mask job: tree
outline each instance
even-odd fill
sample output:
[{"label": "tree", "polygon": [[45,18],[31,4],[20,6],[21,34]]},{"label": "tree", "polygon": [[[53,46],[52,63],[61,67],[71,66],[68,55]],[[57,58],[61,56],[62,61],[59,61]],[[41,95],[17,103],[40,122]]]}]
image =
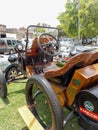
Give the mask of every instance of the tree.
[{"label": "tree", "polygon": [[59,19],[60,25],[64,31],[67,35],[67,36],[72,37],[78,37],[79,33],[80,33],[81,38],[82,37],[84,36],[88,38],[89,37],[98,35],[98,23],[97,25],[98,21],[98,0],[67,0],[67,2],[65,6],[65,12],[61,12],[59,16],[57,17],[58,21]]},{"label": "tree", "polygon": [[[80,14],[80,18],[81,28],[80,29],[82,37],[84,35],[88,38],[92,36],[94,36],[98,35],[98,28],[97,30],[98,26],[98,23],[97,25],[98,21],[98,1],[96,0],[87,0],[87,3],[85,4],[85,8],[84,6],[83,8],[84,2],[85,1],[81,0],[81,8],[79,14],[80,12],[79,16]],[[84,10],[82,9],[84,8]]]}]

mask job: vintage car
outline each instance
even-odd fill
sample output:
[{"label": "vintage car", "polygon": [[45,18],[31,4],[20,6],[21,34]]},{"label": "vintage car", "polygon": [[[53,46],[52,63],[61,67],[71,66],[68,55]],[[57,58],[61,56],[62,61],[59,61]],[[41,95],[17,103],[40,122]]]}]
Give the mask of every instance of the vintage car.
[{"label": "vintage car", "polygon": [[[21,45],[17,45],[16,49],[18,53],[21,58],[21,62],[26,73],[27,79],[28,77],[26,84],[26,98],[27,106],[28,108],[38,121],[43,128],[43,130],[81,130],[82,128],[86,130],[98,130],[98,52],[86,52],[78,54],[68,59],[63,66],[60,67],[56,65],[53,59],[55,58],[52,58],[60,53],[60,46],[58,38],[59,28],[30,25],[27,29],[26,47],[25,51],[22,50],[22,46]],[[3,90],[5,90],[6,86],[2,80],[0,79],[1,86],[0,89],[0,93],[1,97],[7,93]],[[79,126],[77,129],[77,125],[74,124],[74,120],[73,122],[70,121],[74,119],[74,118],[78,120]],[[29,40],[32,36],[32,40],[33,39],[31,48],[28,49]],[[0,74],[0,78],[4,79],[1,72]],[[34,31],[38,31],[36,35]],[[44,110],[44,116],[43,114],[42,110],[43,112]],[[71,127],[68,127],[68,123],[69,125]]]},{"label": "vintage car", "polygon": [[[17,54],[7,55],[0,54],[0,68],[4,74],[5,76],[6,81],[14,80],[17,75],[18,75],[20,70],[19,71],[18,67],[19,69],[18,60],[17,61],[18,57]],[[14,57],[14,58],[13,62],[10,62],[9,59],[10,57]]]},{"label": "vintage car", "polygon": [[[54,56],[59,54],[60,50],[60,48],[57,35],[55,36],[53,32],[49,31],[50,32],[44,32],[35,37],[35,38],[32,43],[32,47],[30,51],[26,50],[26,56],[27,62],[26,71],[29,78],[26,84],[26,99],[28,107],[37,119],[44,129],[60,130],[67,129],[67,122],[70,122],[73,117],[78,117],[79,121],[79,125],[86,129],[93,130],[91,129],[97,130],[98,128],[98,115],[97,109],[98,105],[97,86],[97,73],[98,63],[97,65],[98,60],[97,55],[98,57],[98,52],[87,52],[81,53],[72,57],[68,60],[67,61],[63,67],[59,67],[55,64],[54,63],[53,58]],[[28,41],[29,33],[33,29],[38,26],[30,26],[27,28],[27,42]],[[64,117],[64,112],[62,112],[64,107],[65,107],[70,110],[69,114]],[[40,113],[43,110],[44,112],[44,107],[48,109],[44,116]],[[43,103],[43,109],[40,108],[40,102]],[[28,61],[33,59],[33,63]],[[78,129],[74,127],[73,129]],[[27,43],[27,47],[28,46],[28,42]],[[48,114],[48,112],[50,113],[52,114]],[[57,31],[58,33],[58,28]]]}]

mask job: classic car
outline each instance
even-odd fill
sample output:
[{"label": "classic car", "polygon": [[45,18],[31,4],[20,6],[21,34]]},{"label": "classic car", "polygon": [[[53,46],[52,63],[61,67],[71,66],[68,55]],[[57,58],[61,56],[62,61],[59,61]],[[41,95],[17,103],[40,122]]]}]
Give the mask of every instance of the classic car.
[{"label": "classic car", "polygon": [[[5,76],[6,81],[13,80],[14,80],[17,75],[18,75],[20,70],[19,69],[18,70],[19,66],[17,58],[18,60],[17,55],[18,54],[6,55],[0,54],[0,68],[4,74]],[[14,58],[13,62],[11,62],[9,61],[9,57],[14,57]]]},{"label": "classic car", "polygon": [[[84,52],[73,56],[67,60],[63,66],[57,66],[52,58],[60,53],[60,47],[58,37],[60,35],[55,35],[59,33],[59,28],[41,26],[31,25],[27,27],[27,34],[25,51],[24,52],[21,45],[17,45],[16,48],[22,67],[26,73],[27,78],[25,91],[26,101],[27,108],[29,109],[34,117],[34,121],[37,120],[44,130],[81,130],[81,127],[86,130],[98,130],[98,52],[90,51],[92,52]],[[3,85],[2,79],[4,79],[1,72],[0,73],[0,84],[1,82],[0,93],[1,97],[7,96],[7,95],[6,91],[4,91],[6,87],[4,83]],[[29,39],[32,35],[32,39],[33,39],[31,48],[28,49]],[[79,126],[75,125],[74,121],[71,120],[75,119],[79,121]],[[34,33],[35,29],[37,32],[37,34]],[[68,123],[69,125],[71,127],[68,127]],[[38,130],[39,128],[34,129]]]},{"label": "classic car", "polygon": [[[29,77],[26,84],[26,99],[28,108],[39,122],[42,125],[43,129],[54,130],[67,130],[81,129],[81,126],[83,129],[92,130],[92,129],[97,130],[98,128],[98,98],[97,94],[98,88],[98,78],[97,74],[98,66],[98,52],[94,51],[89,51],[77,54],[69,58],[62,67],[58,67],[53,60],[53,57],[59,55],[60,51],[60,48],[57,35],[53,35],[55,31],[51,31],[47,32],[48,28],[47,27],[46,32],[42,32],[41,34],[35,35],[35,37],[32,43],[32,47],[30,51],[26,50],[26,59],[33,60],[33,64],[27,60],[26,68],[28,77]],[[70,125],[74,126],[69,128],[67,125],[70,124],[71,120],[76,117],[77,119],[78,117],[79,125],[80,127],[76,128],[76,125],[72,124]],[[29,32],[35,28],[43,28],[41,27],[32,25],[27,28],[27,41],[28,41],[29,37]],[[44,115],[42,114],[41,113],[43,109],[43,112],[46,107],[48,112],[44,112]],[[64,108],[68,108],[69,112],[64,111]],[[40,102],[43,107],[44,108],[40,109]],[[57,31],[59,33],[58,28]],[[27,46],[28,46],[28,42],[27,42]]]}]

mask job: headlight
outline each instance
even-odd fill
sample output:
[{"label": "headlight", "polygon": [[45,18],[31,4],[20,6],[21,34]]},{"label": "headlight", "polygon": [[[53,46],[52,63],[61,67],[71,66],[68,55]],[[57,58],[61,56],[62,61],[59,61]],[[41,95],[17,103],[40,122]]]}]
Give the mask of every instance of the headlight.
[{"label": "headlight", "polygon": [[16,52],[22,51],[23,49],[23,45],[21,44],[17,44],[15,47]]},{"label": "headlight", "polygon": [[23,49],[22,45],[19,44],[18,46],[18,50],[21,51]]}]

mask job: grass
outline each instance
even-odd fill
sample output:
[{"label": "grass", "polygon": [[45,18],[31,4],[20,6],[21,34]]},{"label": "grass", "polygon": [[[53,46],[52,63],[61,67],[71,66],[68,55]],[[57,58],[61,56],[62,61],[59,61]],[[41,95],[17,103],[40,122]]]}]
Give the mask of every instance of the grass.
[{"label": "grass", "polygon": [[[19,108],[26,105],[25,90],[25,84],[26,80],[20,80],[20,82],[16,83],[14,83],[14,82],[7,85],[8,93],[8,95],[6,99],[4,99],[0,98],[0,130],[28,130],[28,129],[25,123],[20,115],[18,111],[18,107]],[[72,124],[73,126],[71,127],[70,123],[68,127],[69,128],[64,129],[67,130],[82,130],[78,127],[77,123],[77,119],[75,119]],[[47,111],[47,107],[45,111],[44,109],[44,112]],[[43,108],[43,106],[40,106],[41,107]],[[41,105],[41,103],[39,104]],[[43,114],[44,116],[44,113]]]},{"label": "grass", "polygon": [[28,127],[27,129],[26,125],[20,115],[18,111],[18,107],[19,108],[25,105],[26,105],[25,92],[25,83],[9,83],[11,84],[7,85],[8,91],[8,95],[6,99],[1,99],[0,97],[0,130],[28,130]]}]

